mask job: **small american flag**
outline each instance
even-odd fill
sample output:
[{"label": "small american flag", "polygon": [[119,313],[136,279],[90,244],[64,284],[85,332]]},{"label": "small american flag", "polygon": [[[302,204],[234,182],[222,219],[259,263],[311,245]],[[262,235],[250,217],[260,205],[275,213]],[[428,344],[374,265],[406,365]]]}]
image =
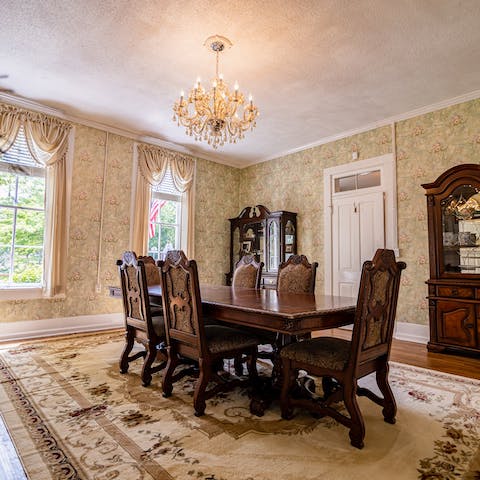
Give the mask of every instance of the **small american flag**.
[{"label": "small american flag", "polygon": [[149,238],[150,238],[154,237],[155,233],[155,222],[158,216],[160,209],[165,205],[166,201],[164,200],[161,201],[157,199],[154,199],[151,204],[150,212],[149,217]]}]

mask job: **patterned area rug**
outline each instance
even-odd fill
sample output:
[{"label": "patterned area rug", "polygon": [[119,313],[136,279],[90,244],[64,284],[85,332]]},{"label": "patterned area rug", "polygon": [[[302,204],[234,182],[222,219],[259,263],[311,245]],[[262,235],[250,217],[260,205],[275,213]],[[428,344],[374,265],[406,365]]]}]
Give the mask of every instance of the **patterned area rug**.
[{"label": "patterned area rug", "polygon": [[[122,349],[123,337],[121,333],[103,334],[0,346],[0,410],[31,480],[49,479],[142,480],[157,479],[225,480],[412,479],[480,479],[480,382],[399,364],[392,364],[391,381],[398,404],[397,424],[390,425],[383,422],[380,408],[365,398],[359,399],[367,430],[364,450],[358,450],[350,446],[347,429],[329,418],[315,419],[307,413],[298,413],[292,421],[281,421],[278,404],[273,404],[263,418],[249,414],[247,392],[238,390],[208,400],[205,417],[195,418],[192,405],[192,381],[188,379],[175,385],[173,396],[167,399],[161,397],[160,374],[155,375],[151,388],[142,388],[139,376],[139,361],[126,376],[119,374],[117,362]],[[364,384],[372,383],[372,378],[366,378]]]}]

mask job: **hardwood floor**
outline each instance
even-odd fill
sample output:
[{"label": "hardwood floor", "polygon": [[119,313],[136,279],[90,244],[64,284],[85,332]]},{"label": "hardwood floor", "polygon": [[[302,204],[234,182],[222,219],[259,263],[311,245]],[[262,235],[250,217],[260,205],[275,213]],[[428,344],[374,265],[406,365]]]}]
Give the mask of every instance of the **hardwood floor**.
[{"label": "hardwood floor", "polygon": [[9,434],[2,417],[0,414],[0,478],[4,480],[27,480],[23,467],[18,457],[15,447],[12,442]]},{"label": "hardwood floor", "polygon": [[[434,353],[428,352],[426,345],[417,343],[397,340],[393,340],[392,344],[391,357],[392,361],[444,372],[476,379],[480,379],[480,354],[469,356],[461,354],[450,353]],[[337,329],[323,333],[326,335],[332,335],[341,338],[349,339],[351,335],[351,331],[342,329]]]}]

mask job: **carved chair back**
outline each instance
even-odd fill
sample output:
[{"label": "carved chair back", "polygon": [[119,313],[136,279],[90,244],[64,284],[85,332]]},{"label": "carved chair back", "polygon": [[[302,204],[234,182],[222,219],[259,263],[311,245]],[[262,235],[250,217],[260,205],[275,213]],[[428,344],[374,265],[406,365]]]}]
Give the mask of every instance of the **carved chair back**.
[{"label": "carved chair back", "polygon": [[362,270],[353,331],[352,336],[352,344],[349,361],[349,366],[355,376],[362,364],[371,363],[376,358],[384,356],[388,358],[392,340],[401,272],[407,265],[403,262],[396,262],[394,252],[386,249],[377,249],[373,259],[364,263]]},{"label": "carved chair back", "polygon": [[164,262],[159,262],[164,313],[167,341],[168,345],[175,341],[179,354],[184,354],[191,358],[195,358],[207,351],[206,345],[205,332],[202,315],[202,309],[197,266],[195,260],[188,260],[183,251],[171,251]]},{"label": "carved chair back", "polygon": [[136,254],[132,251],[127,251],[122,255],[122,259],[117,261],[120,277],[125,316],[126,324],[130,324],[146,331],[149,337],[153,337],[155,335],[152,322],[146,275],[144,261],[137,259]]},{"label": "carved chair back", "polygon": [[232,286],[235,287],[252,288],[259,289],[261,280],[262,271],[264,266],[264,262],[257,262],[253,255],[245,255],[236,263],[232,281]]},{"label": "carved chair back", "polygon": [[305,255],[291,255],[287,261],[280,264],[277,277],[277,292],[294,293],[314,293],[315,289],[316,271],[318,264],[317,262],[310,263]]},{"label": "carved chair back", "polygon": [[147,285],[160,285],[160,274],[155,259],[151,256],[138,256],[137,260],[143,261],[145,267],[145,271],[146,275]]}]

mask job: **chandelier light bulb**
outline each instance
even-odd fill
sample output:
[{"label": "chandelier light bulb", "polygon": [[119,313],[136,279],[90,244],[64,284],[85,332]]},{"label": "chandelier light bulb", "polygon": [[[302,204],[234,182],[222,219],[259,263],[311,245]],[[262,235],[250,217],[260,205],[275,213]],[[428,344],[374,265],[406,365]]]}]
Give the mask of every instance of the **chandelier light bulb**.
[{"label": "chandelier light bulb", "polygon": [[246,131],[251,130],[256,126],[256,118],[259,114],[258,109],[253,103],[253,95],[249,95],[247,104],[244,96],[239,90],[239,84],[235,80],[233,93],[229,88],[222,73],[219,74],[219,57],[226,49],[231,47],[232,43],[225,37],[217,35],[208,38],[204,45],[216,55],[216,69],[211,89],[203,88],[200,85],[201,80],[198,76],[194,87],[186,97],[182,90],[180,100],[174,103],[174,121],[186,128],[186,133],[198,141],[205,141],[215,149],[227,143],[234,143],[243,138]]}]

